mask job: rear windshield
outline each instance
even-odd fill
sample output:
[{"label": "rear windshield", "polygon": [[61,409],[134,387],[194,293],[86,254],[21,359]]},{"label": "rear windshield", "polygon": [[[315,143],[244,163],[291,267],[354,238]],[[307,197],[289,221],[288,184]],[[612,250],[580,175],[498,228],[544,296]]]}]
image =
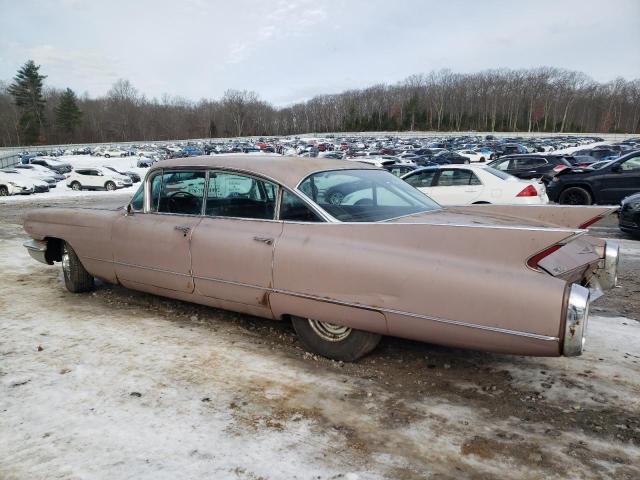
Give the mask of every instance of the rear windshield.
[{"label": "rear windshield", "polygon": [[299,186],[299,190],[312,200],[321,208],[338,220],[345,222],[369,222],[382,221],[401,216],[439,209],[439,205],[421,192],[388,172],[383,170],[337,170],[316,173],[306,178]]}]

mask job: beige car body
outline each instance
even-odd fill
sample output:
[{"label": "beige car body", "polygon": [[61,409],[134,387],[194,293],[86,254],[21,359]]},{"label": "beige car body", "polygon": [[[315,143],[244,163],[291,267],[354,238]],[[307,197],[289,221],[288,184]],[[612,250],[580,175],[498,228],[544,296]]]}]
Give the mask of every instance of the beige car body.
[{"label": "beige car body", "polygon": [[[266,179],[295,194],[328,221],[318,223],[280,221],[277,217],[271,220],[150,213],[148,199],[142,212],[88,208],[45,208],[28,213],[23,227],[34,240],[26,245],[33,257],[50,264],[60,260],[60,241],[69,242],[90,275],[133,289],[276,320],[295,315],[372,332],[450,346],[508,353],[545,356],[574,355],[581,353],[590,299],[616,284],[617,246],[589,236],[579,226],[613,212],[616,207],[515,206],[481,205],[451,207],[379,222],[349,223],[332,220],[296,187],[310,174],[327,170],[375,168],[348,162],[318,158],[218,156],[168,160],[152,166],[145,180],[145,192],[149,194],[149,180],[157,171],[179,169],[230,170]],[[536,255],[554,245],[557,250],[531,266]]]}]

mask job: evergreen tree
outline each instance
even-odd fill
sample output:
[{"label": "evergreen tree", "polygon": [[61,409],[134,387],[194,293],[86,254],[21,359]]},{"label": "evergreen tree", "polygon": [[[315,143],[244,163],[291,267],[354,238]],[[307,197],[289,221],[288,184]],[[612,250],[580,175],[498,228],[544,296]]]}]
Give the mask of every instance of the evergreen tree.
[{"label": "evergreen tree", "polygon": [[69,137],[73,134],[74,130],[80,125],[81,121],[82,113],[76,103],[77,99],[76,95],[71,89],[67,88],[63,93],[61,97],[58,105],[55,109],[56,126]]},{"label": "evergreen tree", "polygon": [[33,144],[39,140],[40,135],[40,131],[44,123],[44,111],[45,101],[42,94],[44,75],[40,75],[39,70],[40,66],[35,65],[34,61],[30,60],[18,71],[13,83],[9,86],[8,91],[14,98],[14,103],[21,109],[21,115],[19,123],[23,136],[22,143],[28,145]]}]

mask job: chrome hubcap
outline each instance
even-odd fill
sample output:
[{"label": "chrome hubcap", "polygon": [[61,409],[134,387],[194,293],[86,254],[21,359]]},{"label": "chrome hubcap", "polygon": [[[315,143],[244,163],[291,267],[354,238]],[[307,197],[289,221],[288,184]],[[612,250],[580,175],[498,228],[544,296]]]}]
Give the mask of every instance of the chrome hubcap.
[{"label": "chrome hubcap", "polygon": [[317,320],[308,319],[310,325],[314,332],[323,339],[328,341],[335,342],[341,341],[347,338],[350,334],[352,330],[350,327],[343,326]]},{"label": "chrome hubcap", "polygon": [[62,257],[62,264],[63,272],[68,276],[70,273],[70,264],[69,255],[66,247],[64,247]]}]

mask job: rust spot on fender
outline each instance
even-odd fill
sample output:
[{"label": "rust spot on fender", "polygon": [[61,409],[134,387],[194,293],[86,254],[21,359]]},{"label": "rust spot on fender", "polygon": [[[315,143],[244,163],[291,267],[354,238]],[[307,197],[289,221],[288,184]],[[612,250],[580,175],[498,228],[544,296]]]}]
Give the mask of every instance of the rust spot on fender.
[{"label": "rust spot on fender", "polygon": [[269,307],[269,292],[264,292],[264,293],[259,302],[261,306]]}]

